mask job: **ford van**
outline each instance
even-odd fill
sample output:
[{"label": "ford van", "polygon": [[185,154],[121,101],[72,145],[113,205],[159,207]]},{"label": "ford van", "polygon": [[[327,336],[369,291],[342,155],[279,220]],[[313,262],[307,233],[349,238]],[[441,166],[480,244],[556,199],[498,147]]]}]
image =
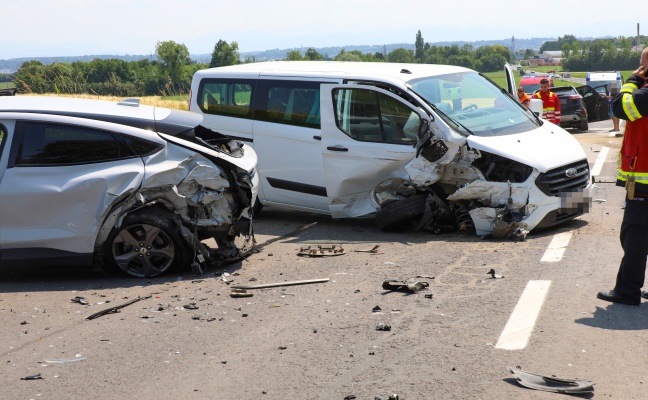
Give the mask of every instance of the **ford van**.
[{"label": "ford van", "polygon": [[581,215],[589,206],[589,166],[581,146],[571,135],[559,127],[541,119],[514,96],[515,85],[510,66],[506,66],[507,88],[503,89],[481,74],[463,67],[442,65],[355,62],[283,61],[244,64],[197,71],[193,77],[189,109],[204,115],[203,123],[206,127],[252,146],[258,155],[258,172],[260,176],[259,205],[328,214],[338,219],[372,215],[383,230],[407,227],[437,231],[457,229],[501,237],[526,233],[532,229],[554,225]]}]

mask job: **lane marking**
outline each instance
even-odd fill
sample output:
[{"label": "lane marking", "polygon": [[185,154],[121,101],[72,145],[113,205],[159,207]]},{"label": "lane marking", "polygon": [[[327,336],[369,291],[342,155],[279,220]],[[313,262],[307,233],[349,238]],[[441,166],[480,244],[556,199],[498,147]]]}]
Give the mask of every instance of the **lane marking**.
[{"label": "lane marking", "polygon": [[605,162],[609,149],[608,147],[602,147],[602,148],[596,161],[595,162],[594,166],[591,171],[591,176],[598,176],[601,172],[603,165]]},{"label": "lane marking", "polygon": [[501,334],[494,348],[506,350],[520,350],[525,348],[527,344],[551,284],[550,280],[542,281],[529,281]]},{"label": "lane marking", "polygon": [[543,262],[557,262],[561,260],[563,256],[565,250],[568,245],[570,240],[572,236],[572,232],[563,232],[555,235],[547,248],[540,261]]}]

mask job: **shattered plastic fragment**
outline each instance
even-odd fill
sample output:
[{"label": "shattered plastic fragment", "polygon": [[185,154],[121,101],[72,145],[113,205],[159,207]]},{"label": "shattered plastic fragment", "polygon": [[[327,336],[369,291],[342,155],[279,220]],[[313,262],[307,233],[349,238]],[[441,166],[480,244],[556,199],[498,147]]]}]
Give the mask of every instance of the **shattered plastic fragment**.
[{"label": "shattered plastic fragment", "polygon": [[520,385],[532,389],[559,393],[568,394],[581,394],[593,392],[594,390],[592,381],[587,380],[565,379],[553,377],[545,376],[521,370],[519,367],[515,368],[507,366],[506,367]]},{"label": "shattered plastic fragment", "polygon": [[391,330],[391,326],[387,324],[381,323],[380,323],[376,326],[376,330],[381,331],[389,331]]},{"label": "shattered plastic fragment", "polygon": [[71,301],[75,303],[77,303],[83,305],[88,305],[88,301],[83,297],[77,296],[71,299]]},{"label": "shattered plastic fragment", "polygon": [[88,358],[86,357],[76,357],[78,358],[68,359],[44,359],[43,362],[47,363],[58,364],[67,363],[71,363],[85,360]]},{"label": "shattered plastic fragment", "polygon": [[497,275],[494,269],[491,269],[487,274],[491,275],[492,279],[500,279],[504,277],[503,275]]},{"label": "shattered plastic fragment", "polygon": [[382,288],[386,290],[408,290],[414,293],[418,293],[419,291],[424,289],[429,286],[429,282],[413,281],[408,282],[388,281],[383,281]]},{"label": "shattered plastic fragment", "polygon": [[22,380],[34,380],[43,379],[40,373],[37,374],[28,376],[20,378]]}]

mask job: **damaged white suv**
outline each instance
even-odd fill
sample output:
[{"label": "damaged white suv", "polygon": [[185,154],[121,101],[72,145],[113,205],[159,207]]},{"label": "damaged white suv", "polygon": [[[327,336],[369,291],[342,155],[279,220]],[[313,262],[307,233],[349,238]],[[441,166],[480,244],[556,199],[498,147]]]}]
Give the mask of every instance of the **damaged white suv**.
[{"label": "damaged white suv", "polygon": [[[140,105],[137,99],[114,102],[65,98],[20,96],[0,98],[0,266],[30,263],[69,265],[111,264],[136,277],[156,276],[174,267],[190,267],[201,273],[207,263],[236,257],[253,241],[251,211],[257,190],[256,155],[253,149],[201,126],[202,116],[190,112]],[[204,239],[214,239],[217,246],[208,247]]]},{"label": "damaged white suv", "polygon": [[253,145],[258,155],[260,180],[259,199],[262,205],[329,214],[338,219],[375,214],[378,225],[385,229],[409,227],[432,230],[459,229],[498,237],[523,236],[532,229],[556,224],[583,214],[589,207],[589,165],[581,146],[571,135],[559,127],[540,119],[516,99],[512,71],[507,67],[509,90],[503,90],[483,75],[469,69],[449,65],[306,61],[253,63],[197,71],[193,77],[190,110],[204,114],[204,126]]}]

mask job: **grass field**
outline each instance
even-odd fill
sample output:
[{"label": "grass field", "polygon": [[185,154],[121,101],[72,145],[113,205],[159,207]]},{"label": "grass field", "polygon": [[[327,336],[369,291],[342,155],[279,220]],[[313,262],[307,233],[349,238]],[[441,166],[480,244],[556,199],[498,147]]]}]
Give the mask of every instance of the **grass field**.
[{"label": "grass field", "polygon": [[13,82],[0,82],[0,90],[2,89],[15,88],[15,86]]},{"label": "grass field", "polygon": [[[147,105],[183,110],[188,110],[188,95],[180,96],[145,96],[137,97],[143,105]],[[74,98],[79,98],[99,100],[104,100],[116,102],[124,100],[124,97],[110,96],[102,96],[83,94],[66,95],[62,94],[44,94],[39,96],[69,97]],[[19,96],[29,96],[32,94],[27,94]]]}]

